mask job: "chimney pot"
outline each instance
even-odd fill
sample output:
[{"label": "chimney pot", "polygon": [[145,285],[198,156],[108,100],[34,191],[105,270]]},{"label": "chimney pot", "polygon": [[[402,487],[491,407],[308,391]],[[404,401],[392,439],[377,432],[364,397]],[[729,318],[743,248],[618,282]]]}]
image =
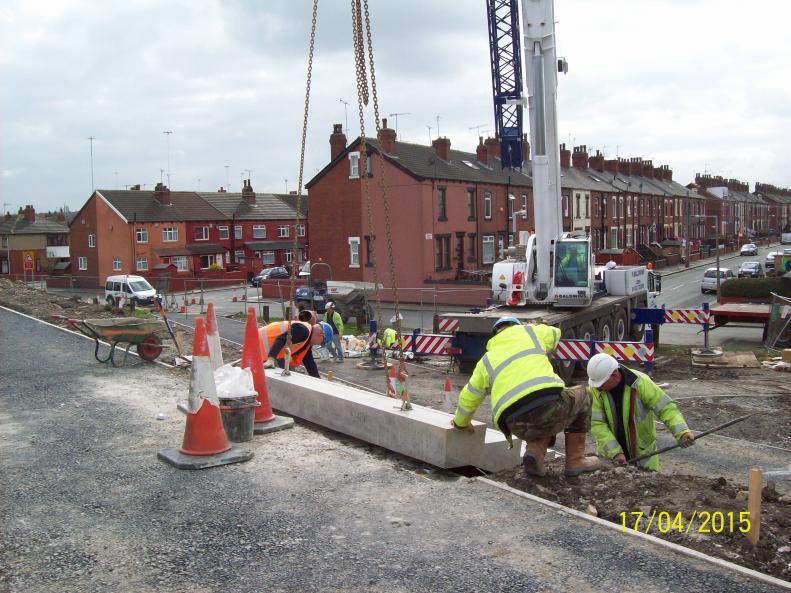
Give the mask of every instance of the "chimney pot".
[{"label": "chimney pot", "polygon": [[378,134],[378,138],[380,145],[382,151],[389,154],[394,154],[396,151],[396,135],[395,131],[387,126],[387,118],[382,118],[382,127]]},{"label": "chimney pot", "polygon": [[447,161],[449,161],[450,139],[443,137],[435,139],[432,143],[435,152],[440,159]]},{"label": "chimney pot", "polygon": [[347,143],[347,139],[343,131],[342,124],[333,124],[333,132],[330,137],[331,155],[331,159],[334,159],[345,150]]}]

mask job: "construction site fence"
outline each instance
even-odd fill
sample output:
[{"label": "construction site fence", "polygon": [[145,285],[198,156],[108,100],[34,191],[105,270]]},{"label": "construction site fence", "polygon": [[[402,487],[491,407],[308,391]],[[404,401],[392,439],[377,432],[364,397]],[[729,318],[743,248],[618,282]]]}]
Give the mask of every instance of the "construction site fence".
[{"label": "construction site fence", "polygon": [[771,307],[764,346],[771,351],[777,351],[791,347],[791,299],[772,293],[772,298]]}]

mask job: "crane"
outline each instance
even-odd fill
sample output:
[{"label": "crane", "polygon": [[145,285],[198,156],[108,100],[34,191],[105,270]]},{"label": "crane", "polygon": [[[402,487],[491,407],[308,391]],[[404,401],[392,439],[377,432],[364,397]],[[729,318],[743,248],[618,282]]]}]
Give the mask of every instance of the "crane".
[{"label": "crane", "polygon": [[[551,305],[558,307],[587,307],[593,300],[594,275],[589,238],[572,238],[564,235],[561,203],[560,164],[557,122],[557,72],[567,72],[567,62],[557,60],[553,0],[487,0],[490,48],[493,82],[496,126],[501,142],[501,160],[503,167],[517,167],[522,165],[522,110],[526,102],[529,109],[530,136],[532,141],[532,169],[535,227],[539,232],[528,237],[523,232],[518,245],[509,249],[509,258],[493,265],[492,288],[495,296],[510,306]],[[523,46],[526,71],[527,102],[522,94],[521,58],[519,48],[520,25],[517,6],[520,2],[524,24]]]}]

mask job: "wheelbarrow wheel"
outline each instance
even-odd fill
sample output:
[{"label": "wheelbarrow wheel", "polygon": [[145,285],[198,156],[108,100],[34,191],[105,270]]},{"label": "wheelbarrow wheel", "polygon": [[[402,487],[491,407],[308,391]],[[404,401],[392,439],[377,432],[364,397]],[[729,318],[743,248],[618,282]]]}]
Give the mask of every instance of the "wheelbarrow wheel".
[{"label": "wheelbarrow wheel", "polygon": [[143,342],[137,345],[137,352],[142,359],[149,361],[153,361],[161,354],[162,350],[161,340],[154,334],[150,334],[145,338]]}]

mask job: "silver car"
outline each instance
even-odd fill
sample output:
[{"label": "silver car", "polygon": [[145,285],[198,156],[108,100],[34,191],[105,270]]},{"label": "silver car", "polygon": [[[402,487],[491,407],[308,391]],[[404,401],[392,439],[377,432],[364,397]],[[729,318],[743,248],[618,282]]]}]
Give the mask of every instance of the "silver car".
[{"label": "silver car", "polygon": [[708,292],[716,292],[717,288],[717,277],[719,276],[720,285],[726,281],[735,277],[733,271],[728,268],[719,268],[719,275],[716,266],[715,268],[709,268],[704,274],[701,285],[701,293],[704,294]]}]

